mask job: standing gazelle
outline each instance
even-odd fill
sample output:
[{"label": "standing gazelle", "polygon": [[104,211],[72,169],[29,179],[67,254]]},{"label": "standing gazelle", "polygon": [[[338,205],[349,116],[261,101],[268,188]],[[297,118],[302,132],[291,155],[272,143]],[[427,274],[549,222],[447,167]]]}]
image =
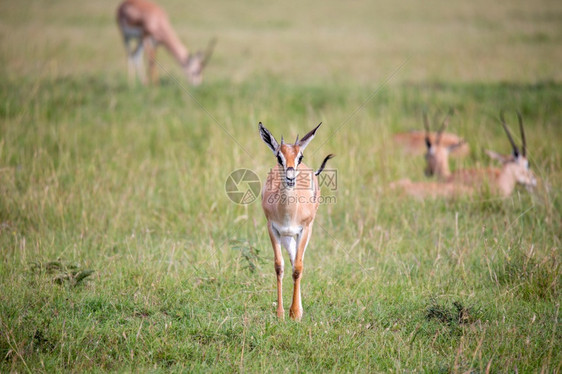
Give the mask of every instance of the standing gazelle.
[{"label": "standing gazelle", "polygon": [[274,253],[277,282],[277,314],[278,318],[284,319],[284,312],[282,296],[282,280],[284,272],[284,263],[281,246],[287,250],[292,264],[294,285],[292,303],[290,309],[290,317],[295,320],[301,320],[303,312],[300,291],[300,282],[303,270],[303,258],[310,238],[315,217],[319,204],[320,193],[317,176],[321,173],[327,162],[333,155],[328,155],[323,161],[320,168],[315,173],[302,162],[304,150],[313,138],[321,123],[299,140],[298,135],[294,144],[285,144],[282,137],[280,145],[270,132],[259,122],[260,135],[263,140],[273,152],[277,161],[276,167],[270,172],[262,192],[262,205],[267,221],[268,230]]},{"label": "standing gazelle", "polygon": [[[169,21],[168,16],[162,8],[148,0],[124,0],[117,9],[117,23],[122,34],[128,58],[129,80],[133,80],[136,73],[140,78],[142,83],[146,83],[146,76],[143,70],[143,50],[145,50],[148,58],[150,81],[155,84],[158,82],[156,66],[156,47],[162,43],[180,64],[189,82],[193,85],[199,85],[202,81],[202,71],[209,60],[214,46],[214,40],[211,41],[205,53],[200,51],[192,55],[177,36]],[[136,47],[131,45],[132,40],[136,40]]]}]

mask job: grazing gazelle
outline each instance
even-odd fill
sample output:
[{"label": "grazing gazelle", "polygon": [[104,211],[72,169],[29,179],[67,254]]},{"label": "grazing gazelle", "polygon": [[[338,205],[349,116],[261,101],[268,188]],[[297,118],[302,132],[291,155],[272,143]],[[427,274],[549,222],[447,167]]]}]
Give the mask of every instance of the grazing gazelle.
[{"label": "grazing gazelle", "polygon": [[[169,21],[168,16],[162,8],[148,0],[124,0],[117,9],[117,23],[122,34],[128,59],[129,77],[130,81],[134,80],[135,70],[143,83],[147,83],[146,76],[143,70],[143,50],[145,49],[148,60],[150,80],[155,85],[158,81],[156,65],[156,47],[162,43],[180,64],[189,82],[193,85],[199,85],[202,81],[202,72],[210,57],[215,43],[214,38],[210,43],[205,53],[200,51],[192,55],[177,36]],[[131,44],[135,39],[136,45]]]},{"label": "grazing gazelle", "polygon": [[400,146],[406,153],[414,155],[422,155],[426,147],[428,138],[431,143],[440,142],[438,143],[445,147],[451,147],[451,155],[458,157],[463,157],[469,154],[469,145],[465,142],[457,135],[443,131],[446,128],[445,121],[448,121],[449,113],[446,118],[440,130],[437,132],[430,132],[428,129],[428,123],[427,114],[424,112],[424,123],[426,128],[425,131],[416,130],[407,132],[397,133],[393,135],[393,141]]},{"label": "grazing gazelle", "polygon": [[284,319],[284,312],[282,296],[282,280],[284,272],[284,263],[281,246],[287,250],[292,264],[294,286],[292,302],[290,309],[290,317],[295,320],[301,320],[303,312],[300,291],[300,282],[303,271],[303,258],[310,239],[313,225],[319,204],[320,193],[317,176],[321,173],[327,162],[333,155],[328,155],[323,161],[319,169],[314,172],[303,163],[303,151],[314,137],[321,123],[299,140],[298,136],[294,144],[285,144],[282,137],[280,145],[270,132],[259,122],[259,129],[261,137],[275,155],[278,164],[270,172],[262,192],[262,205],[267,221],[268,230],[274,253],[275,269],[277,280],[277,317]]}]

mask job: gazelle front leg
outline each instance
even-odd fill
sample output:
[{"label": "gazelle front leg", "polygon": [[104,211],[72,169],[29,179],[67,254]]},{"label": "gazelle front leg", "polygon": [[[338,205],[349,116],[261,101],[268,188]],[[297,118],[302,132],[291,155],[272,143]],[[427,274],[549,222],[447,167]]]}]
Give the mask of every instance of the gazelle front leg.
[{"label": "gazelle front leg", "polygon": [[125,48],[127,57],[128,69],[128,77],[129,85],[132,85],[134,83],[138,68],[139,60],[138,56],[141,56],[140,62],[142,63],[142,43],[138,42],[134,49],[132,46],[132,40],[133,38],[126,35],[123,36],[123,41]]},{"label": "gazelle front leg", "polygon": [[130,86],[134,83],[136,75],[136,68],[134,58],[134,53],[135,52],[130,49],[130,39],[126,37],[125,36],[124,41],[127,56],[128,70],[128,81]]},{"label": "gazelle front leg", "polygon": [[284,319],[283,297],[282,292],[282,284],[284,272],[284,262],[281,248],[280,239],[274,228],[272,226],[271,222],[268,222],[268,230],[274,253],[275,269],[277,280],[277,318]]},{"label": "gazelle front leg", "polygon": [[135,48],[129,55],[129,66],[133,68],[133,75],[129,74],[130,83],[134,83],[135,76],[138,76],[142,84],[146,84],[146,74],[144,70],[143,58],[143,54],[144,50],[143,43],[141,39],[139,39]]},{"label": "gazelle front leg", "polygon": [[308,243],[311,232],[312,223],[304,227],[302,233],[297,238],[297,251],[294,260],[292,258],[293,272],[293,279],[294,283],[292,303],[290,309],[290,317],[297,321],[301,320],[303,312],[300,290],[300,282],[304,268],[303,263],[304,254]]}]

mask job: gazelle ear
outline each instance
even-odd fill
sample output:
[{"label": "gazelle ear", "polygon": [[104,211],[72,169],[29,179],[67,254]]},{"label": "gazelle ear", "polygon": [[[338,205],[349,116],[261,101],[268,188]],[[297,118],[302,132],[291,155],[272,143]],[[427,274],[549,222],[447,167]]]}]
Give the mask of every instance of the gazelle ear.
[{"label": "gazelle ear", "polygon": [[203,66],[207,65],[207,64],[211,58],[212,55],[214,50],[215,45],[217,41],[216,37],[213,37],[210,41],[202,57],[203,57],[202,64]]},{"label": "gazelle ear", "polygon": [[314,137],[317,130],[322,124],[322,122],[319,122],[321,123],[303,137],[297,144],[299,147],[301,152],[303,151]]},{"label": "gazelle ear", "polygon": [[260,135],[262,139],[274,153],[276,152],[279,146],[279,145],[274,137],[269,131],[269,130],[265,128],[261,122],[259,122],[259,127]]},{"label": "gazelle ear", "polygon": [[466,140],[462,140],[455,144],[453,144],[447,147],[447,149],[449,153],[453,151],[457,148],[463,146],[465,143],[466,145]]},{"label": "gazelle ear", "polygon": [[492,159],[498,161],[503,164],[514,160],[514,155],[512,154],[507,155],[503,155],[491,150],[485,150],[485,153]]}]

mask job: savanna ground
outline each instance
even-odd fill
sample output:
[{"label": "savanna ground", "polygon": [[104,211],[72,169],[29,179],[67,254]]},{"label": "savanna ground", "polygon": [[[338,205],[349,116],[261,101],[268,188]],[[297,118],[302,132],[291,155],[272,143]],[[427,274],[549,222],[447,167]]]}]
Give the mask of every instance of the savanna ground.
[{"label": "savanna ground", "polygon": [[[561,291],[562,173],[562,3],[558,1],[463,2],[369,1],[200,2],[162,1],[183,41],[201,49],[213,35],[220,41],[201,88],[188,88],[176,65],[163,50],[159,50],[162,84],[155,88],[128,85],[124,53],[114,20],[115,1],[91,2],[24,0],[0,2],[0,372],[116,371],[297,371],[560,372],[562,365]],[[276,320],[273,257],[260,204],[236,205],[227,198],[223,185],[230,172],[241,167],[254,170],[263,180],[276,159],[258,137],[257,122],[262,121],[277,137],[302,135],[322,120],[324,124],[304,155],[307,163],[316,168],[327,153],[337,154],[328,166],[337,172],[337,189],[323,188],[335,201],[320,207],[306,256],[303,283],[304,319],[299,323]],[[422,110],[456,109],[450,126],[471,144],[471,156],[452,167],[493,164],[483,154],[485,147],[506,153],[511,149],[496,117],[504,108],[515,131],[515,110],[521,110],[526,124],[529,159],[541,183],[532,194],[520,187],[506,200],[487,194],[451,200],[412,201],[387,190],[388,182],[405,177],[423,181],[423,157],[407,157],[389,143],[393,132],[421,127]],[[285,302],[288,307],[292,283],[288,267],[285,279]]]}]

